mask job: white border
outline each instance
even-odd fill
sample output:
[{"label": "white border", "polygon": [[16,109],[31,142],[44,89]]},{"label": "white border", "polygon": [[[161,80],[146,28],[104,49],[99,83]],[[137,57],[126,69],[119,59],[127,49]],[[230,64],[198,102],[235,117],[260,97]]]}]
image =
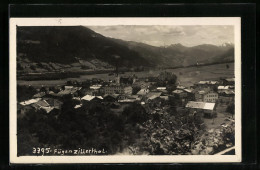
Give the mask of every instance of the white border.
[{"label": "white border", "polygon": [[[10,89],[9,94],[10,98],[9,105],[10,112],[9,114],[10,120],[9,124],[10,142],[10,163],[19,163],[23,164],[28,163],[34,164],[39,163],[206,163],[210,162],[214,163],[227,162],[241,162],[241,129],[242,131],[241,122],[241,21],[240,17],[215,17],[169,18],[159,18],[155,17],[153,18],[10,18],[9,29],[9,34],[10,46],[9,50],[10,54],[9,59],[9,77],[10,75],[9,85]],[[235,136],[235,155],[195,155],[151,156],[128,156],[122,155],[118,156],[23,156],[17,157],[17,138],[16,134],[17,130],[17,124],[16,83],[16,25],[21,26],[74,26],[79,25],[90,26],[123,25],[234,25],[235,61]]]}]

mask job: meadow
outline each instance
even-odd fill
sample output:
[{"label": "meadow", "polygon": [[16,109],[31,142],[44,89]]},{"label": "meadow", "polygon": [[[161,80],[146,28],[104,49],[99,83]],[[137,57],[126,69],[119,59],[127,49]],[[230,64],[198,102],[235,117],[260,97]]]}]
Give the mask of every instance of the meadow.
[{"label": "meadow", "polygon": [[[182,68],[161,70],[153,70],[138,72],[125,72],[124,74],[120,74],[120,76],[130,76],[134,74],[139,78],[147,77],[151,76],[153,77],[159,75],[160,72],[165,71],[172,72],[177,75],[179,83],[187,87],[191,86],[195,83],[201,80],[216,80],[222,77],[223,78],[229,78],[234,77],[234,63],[228,63],[226,64],[219,64],[203,66],[198,66]],[[17,80],[17,84],[22,85],[30,85],[35,87],[48,86],[64,85],[67,81],[71,80],[84,81],[87,79],[97,78],[105,80],[114,80],[116,76],[110,75],[109,77],[108,73],[102,73],[100,74],[91,74],[81,75],[77,78],[65,78],[57,80],[36,80],[32,81],[22,80]],[[229,65],[229,68],[226,67],[227,64]]]}]

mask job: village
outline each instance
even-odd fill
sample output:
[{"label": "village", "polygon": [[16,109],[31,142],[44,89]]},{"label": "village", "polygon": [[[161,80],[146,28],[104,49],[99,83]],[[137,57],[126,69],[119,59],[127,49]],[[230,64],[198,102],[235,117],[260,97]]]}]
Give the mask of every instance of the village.
[{"label": "village", "polygon": [[[115,115],[121,115],[125,108],[134,103],[142,106],[148,115],[155,115],[159,117],[162,115],[168,115],[173,110],[184,115],[184,122],[189,121],[188,117],[195,121],[195,117],[202,119],[193,131],[199,134],[192,137],[193,142],[189,143],[190,139],[186,141],[189,132],[185,132],[183,125],[180,125],[181,128],[174,128],[171,132],[172,127],[164,130],[163,124],[169,123],[175,116],[170,116],[169,120],[160,119],[159,123],[152,120],[148,120],[142,124],[142,128],[148,132],[142,137],[147,139],[154,145],[153,150],[156,150],[158,154],[162,153],[167,154],[215,154],[223,150],[234,146],[234,112],[235,78],[221,78],[213,80],[202,80],[189,87],[186,87],[176,81],[177,77],[171,72],[162,71],[158,76],[139,78],[135,75],[125,76],[114,73],[114,79],[107,81],[95,78],[81,82],[75,81],[69,81],[63,86],[34,88],[35,93],[31,98],[20,101],[18,99],[17,112],[18,119],[24,117],[28,111],[37,111],[41,110],[41,113],[48,115],[54,115],[57,119],[62,111],[62,106],[66,100],[73,101],[73,106],[75,111],[83,108],[87,108],[91,103],[108,107]],[[143,154],[144,152],[140,146],[134,144],[128,148],[126,152],[131,151],[130,154]],[[169,151],[169,147],[174,145],[184,149],[181,151]],[[223,137],[223,133],[231,135],[231,137]],[[174,141],[181,141],[176,143],[173,144]],[[200,130],[196,131],[197,126]]]}]

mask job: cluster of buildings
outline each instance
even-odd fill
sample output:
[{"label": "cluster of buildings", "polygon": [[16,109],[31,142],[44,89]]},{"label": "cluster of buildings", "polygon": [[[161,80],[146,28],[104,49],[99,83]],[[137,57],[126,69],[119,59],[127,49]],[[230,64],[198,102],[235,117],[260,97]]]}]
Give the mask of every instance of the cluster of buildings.
[{"label": "cluster of buildings", "polygon": [[[177,85],[172,91],[166,86],[158,86],[158,84],[164,84],[157,81],[164,82],[169,81],[173,75],[172,73],[165,72],[156,77],[150,77],[138,79],[135,75],[126,77],[122,77],[116,76],[114,81],[105,82],[102,80],[93,80],[90,86],[81,86],[76,83],[57,88],[54,91],[47,87],[43,88],[36,94],[31,99],[18,103],[18,112],[22,115],[31,109],[42,110],[48,114],[53,113],[58,115],[65,97],[69,97],[79,103],[73,108],[77,109],[89,103],[87,102],[98,102],[116,108],[123,104],[137,102],[143,105],[149,104],[154,101],[162,101],[171,102],[170,98],[176,101],[178,107],[183,107],[192,112],[202,112],[210,116],[215,112],[216,103],[221,95],[234,96],[234,79],[221,79],[218,81],[200,81],[191,87],[185,87],[181,85]],[[156,105],[161,102],[157,102]]]},{"label": "cluster of buildings", "polygon": [[212,117],[217,114],[216,113],[216,106],[221,96],[222,97],[230,97],[234,99],[235,92],[234,90],[235,80],[234,78],[230,78],[224,79],[226,78],[221,78],[217,81],[198,81],[200,82],[194,84],[192,93],[194,94],[194,100],[192,101],[188,101],[188,102],[185,107],[194,114],[198,113],[202,113],[207,117]]}]

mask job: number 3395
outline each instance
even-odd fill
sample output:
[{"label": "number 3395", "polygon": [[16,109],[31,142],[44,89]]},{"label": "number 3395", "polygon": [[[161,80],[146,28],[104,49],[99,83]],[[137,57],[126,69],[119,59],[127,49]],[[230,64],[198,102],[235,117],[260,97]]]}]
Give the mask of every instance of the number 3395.
[{"label": "number 3395", "polygon": [[43,148],[37,147],[33,147],[32,153],[35,154],[46,154],[50,153],[51,149],[50,151],[50,148]]}]

